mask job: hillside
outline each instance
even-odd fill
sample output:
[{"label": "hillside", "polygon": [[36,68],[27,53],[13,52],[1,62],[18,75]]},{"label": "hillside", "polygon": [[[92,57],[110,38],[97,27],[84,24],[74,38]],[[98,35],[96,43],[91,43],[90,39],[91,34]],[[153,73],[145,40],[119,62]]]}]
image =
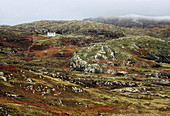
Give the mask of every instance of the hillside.
[{"label": "hillside", "polygon": [[161,63],[169,63],[170,59],[170,55],[169,51],[170,47],[170,41],[165,40],[146,36],[136,36],[134,37],[126,37],[114,40],[108,40],[107,42],[103,43],[94,44],[88,47],[84,47],[77,52],[73,57],[71,60],[71,67],[74,69],[83,71],[86,73],[108,73],[115,74],[121,70],[119,69],[125,70],[123,71],[127,70],[129,72],[124,72],[127,73],[132,73],[128,70],[133,68],[135,68],[134,69],[138,67],[147,69],[150,68],[156,68],[161,67]]},{"label": "hillside", "polygon": [[124,36],[124,34],[121,30],[121,29],[115,26],[113,26],[105,24],[101,24],[93,22],[87,21],[38,21],[36,22],[23,24],[15,26],[12,28],[23,30],[30,30],[28,31],[33,32],[39,34],[44,34],[48,31],[54,31],[59,34],[73,34],[87,35],[91,35],[95,36],[102,35],[106,37],[112,37],[116,38]]},{"label": "hillside", "polygon": [[128,15],[126,16],[113,17],[107,18],[103,17],[93,18],[87,18],[83,20],[88,21],[92,21],[100,23],[115,25],[115,26],[124,27],[124,32],[131,35],[146,35],[159,38],[170,38],[170,17],[166,16],[162,17],[147,16],[133,15]]},{"label": "hillside", "polygon": [[[168,37],[163,37],[162,33],[154,33],[150,36],[146,33],[146,29],[139,29],[118,27],[113,25],[87,21],[38,21],[30,23],[22,24],[14,26],[1,26],[0,29],[0,109],[0,115],[12,115],[53,116],[93,116],[102,115],[106,116],[115,115],[124,115],[128,116],[135,115],[170,115],[170,61],[170,42]],[[48,31],[53,31],[57,33],[53,38],[46,35]],[[161,38],[155,36],[161,36]]]},{"label": "hillside", "polygon": [[157,27],[161,25],[170,25],[170,17],[166,16],[154,16],[156,17],[152,16],[148,16],[136,15],[127,15],[127,16],[111,17],[105,18],[105,17],[89,18],[83,19],[86,21],[93,21],[101,23],[111,24],[122,27],[128,27],[133,28],[131,27],[146,28],[150,28]]}]

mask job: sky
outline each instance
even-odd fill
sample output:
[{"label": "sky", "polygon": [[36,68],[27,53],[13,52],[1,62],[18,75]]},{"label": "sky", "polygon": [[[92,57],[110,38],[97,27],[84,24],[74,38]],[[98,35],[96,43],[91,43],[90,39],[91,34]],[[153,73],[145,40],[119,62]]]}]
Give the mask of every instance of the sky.
[{"label": "sky", "polygon": [[29,22],[41,20],[80,20],[85,18],[98,17],[110,17],[127,15],[132,14],[151,16],[170,16],[170,0],[0,0],[0,25],[14,25]]}]

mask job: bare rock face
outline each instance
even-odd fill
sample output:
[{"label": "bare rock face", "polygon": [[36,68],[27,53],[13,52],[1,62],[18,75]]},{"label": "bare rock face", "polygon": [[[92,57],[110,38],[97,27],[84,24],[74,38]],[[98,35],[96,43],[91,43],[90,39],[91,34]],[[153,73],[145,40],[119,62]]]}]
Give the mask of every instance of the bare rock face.
[{"label": "bare rock face", "polygon": [[8,78],[4,77],[4,73],[2,72],[0,72],[0,80],[7,81],[7,79]]},{"label": "bare rock face", "polygon": [[87,73],[98,73],[102,72],[102,68],[97,64],[88,64],[85,68],[84,72]]},{"label": "bare rock face", "polygon": [[[118,52],[120,51],[117,51],[117,48],[112,48],[106,43],[101,43],[99,44],[95,44],[87,47],[83,47],[79,52],[75,53],[71,59],[70,66],[73,70],[83,71],[85,73],[103,73],[114,74],[117,72],[114,70],[112,70],[108,68],[114,66],[114,61],[115,61],[117,56],[115,55],[119,53],[119,55],[122,56],[124,55]],[[126,61],[125,61],[121,63],[123,64],[124,62],[128,62]],[[126,57],[124,58],[128,58],[130,57]],[[103,71],[107,70],[106,71],[106,72]]]},{"label": "bare rock face", "polygon": [[77,70],[84,71],[86,73],[98,73],[102,72],[102,68],[97,64],[88,64],[87,61],[83,60],[77,55],[76,55],[71,59],[70,66],[70,67]]},{"label": "bare rock face", "polygon": [[[114,51],[111,50],[107,44],[103,43],[99,44],[97,44],[87,47],[82,48],[79,52],[74,54],[71,60],[70,65],[70,66],[72,69],[82,71],[86,73],[103,73],[104,69],[108,67],[108,65],[110,65],[110,62],[107,62],[103,64],[98,63],[100,62],[103,61],[108,61],[109,58],[111,58],[111,60],[114,60],[115,58]],[[113,64],[112,62],[111,63]]]}]

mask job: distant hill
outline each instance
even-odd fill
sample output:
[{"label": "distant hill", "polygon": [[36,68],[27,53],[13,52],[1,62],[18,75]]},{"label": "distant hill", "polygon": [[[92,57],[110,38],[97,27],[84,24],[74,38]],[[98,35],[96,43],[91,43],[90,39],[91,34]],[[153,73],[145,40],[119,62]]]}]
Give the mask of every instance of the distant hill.
[{"label": "distant hill", "polygon": [[92,18],[87,18],[83,20],[88,21],[93,21],[102,23],[111,24],[118,26],[125,27],[133,27],[146,28],[159,27],[159,25],[170,25],[170,16],[149,16],[133,15],[127,15],[125,16],[114,17],[106,18],[102,17]]},{"label": "distant hill", "polygon": [[22,24],[10,27],[11,28],[7,28],[7,30],[20,32],[26,34],[45,34],[49,31],[53,31],[57,33],[58,34],[74,34],[85,35],[98,36],[96,37],[101,36],[115,38],[123,37],[124,35],[124,33],[121,28],[111,25],[98,23],[94,22],[86,21],[51,21],[46,20],[42,21],[37,21],[35,22]]}]

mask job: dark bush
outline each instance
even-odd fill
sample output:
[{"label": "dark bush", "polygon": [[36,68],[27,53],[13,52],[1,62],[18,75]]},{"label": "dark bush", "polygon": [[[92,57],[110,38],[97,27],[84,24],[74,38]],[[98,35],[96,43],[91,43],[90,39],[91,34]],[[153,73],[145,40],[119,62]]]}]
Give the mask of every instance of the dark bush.
[{"label": "dark bush", "polygon": [[151,67],[154,68],[158,68],[162,66],[159,64],[152,64]]}]

